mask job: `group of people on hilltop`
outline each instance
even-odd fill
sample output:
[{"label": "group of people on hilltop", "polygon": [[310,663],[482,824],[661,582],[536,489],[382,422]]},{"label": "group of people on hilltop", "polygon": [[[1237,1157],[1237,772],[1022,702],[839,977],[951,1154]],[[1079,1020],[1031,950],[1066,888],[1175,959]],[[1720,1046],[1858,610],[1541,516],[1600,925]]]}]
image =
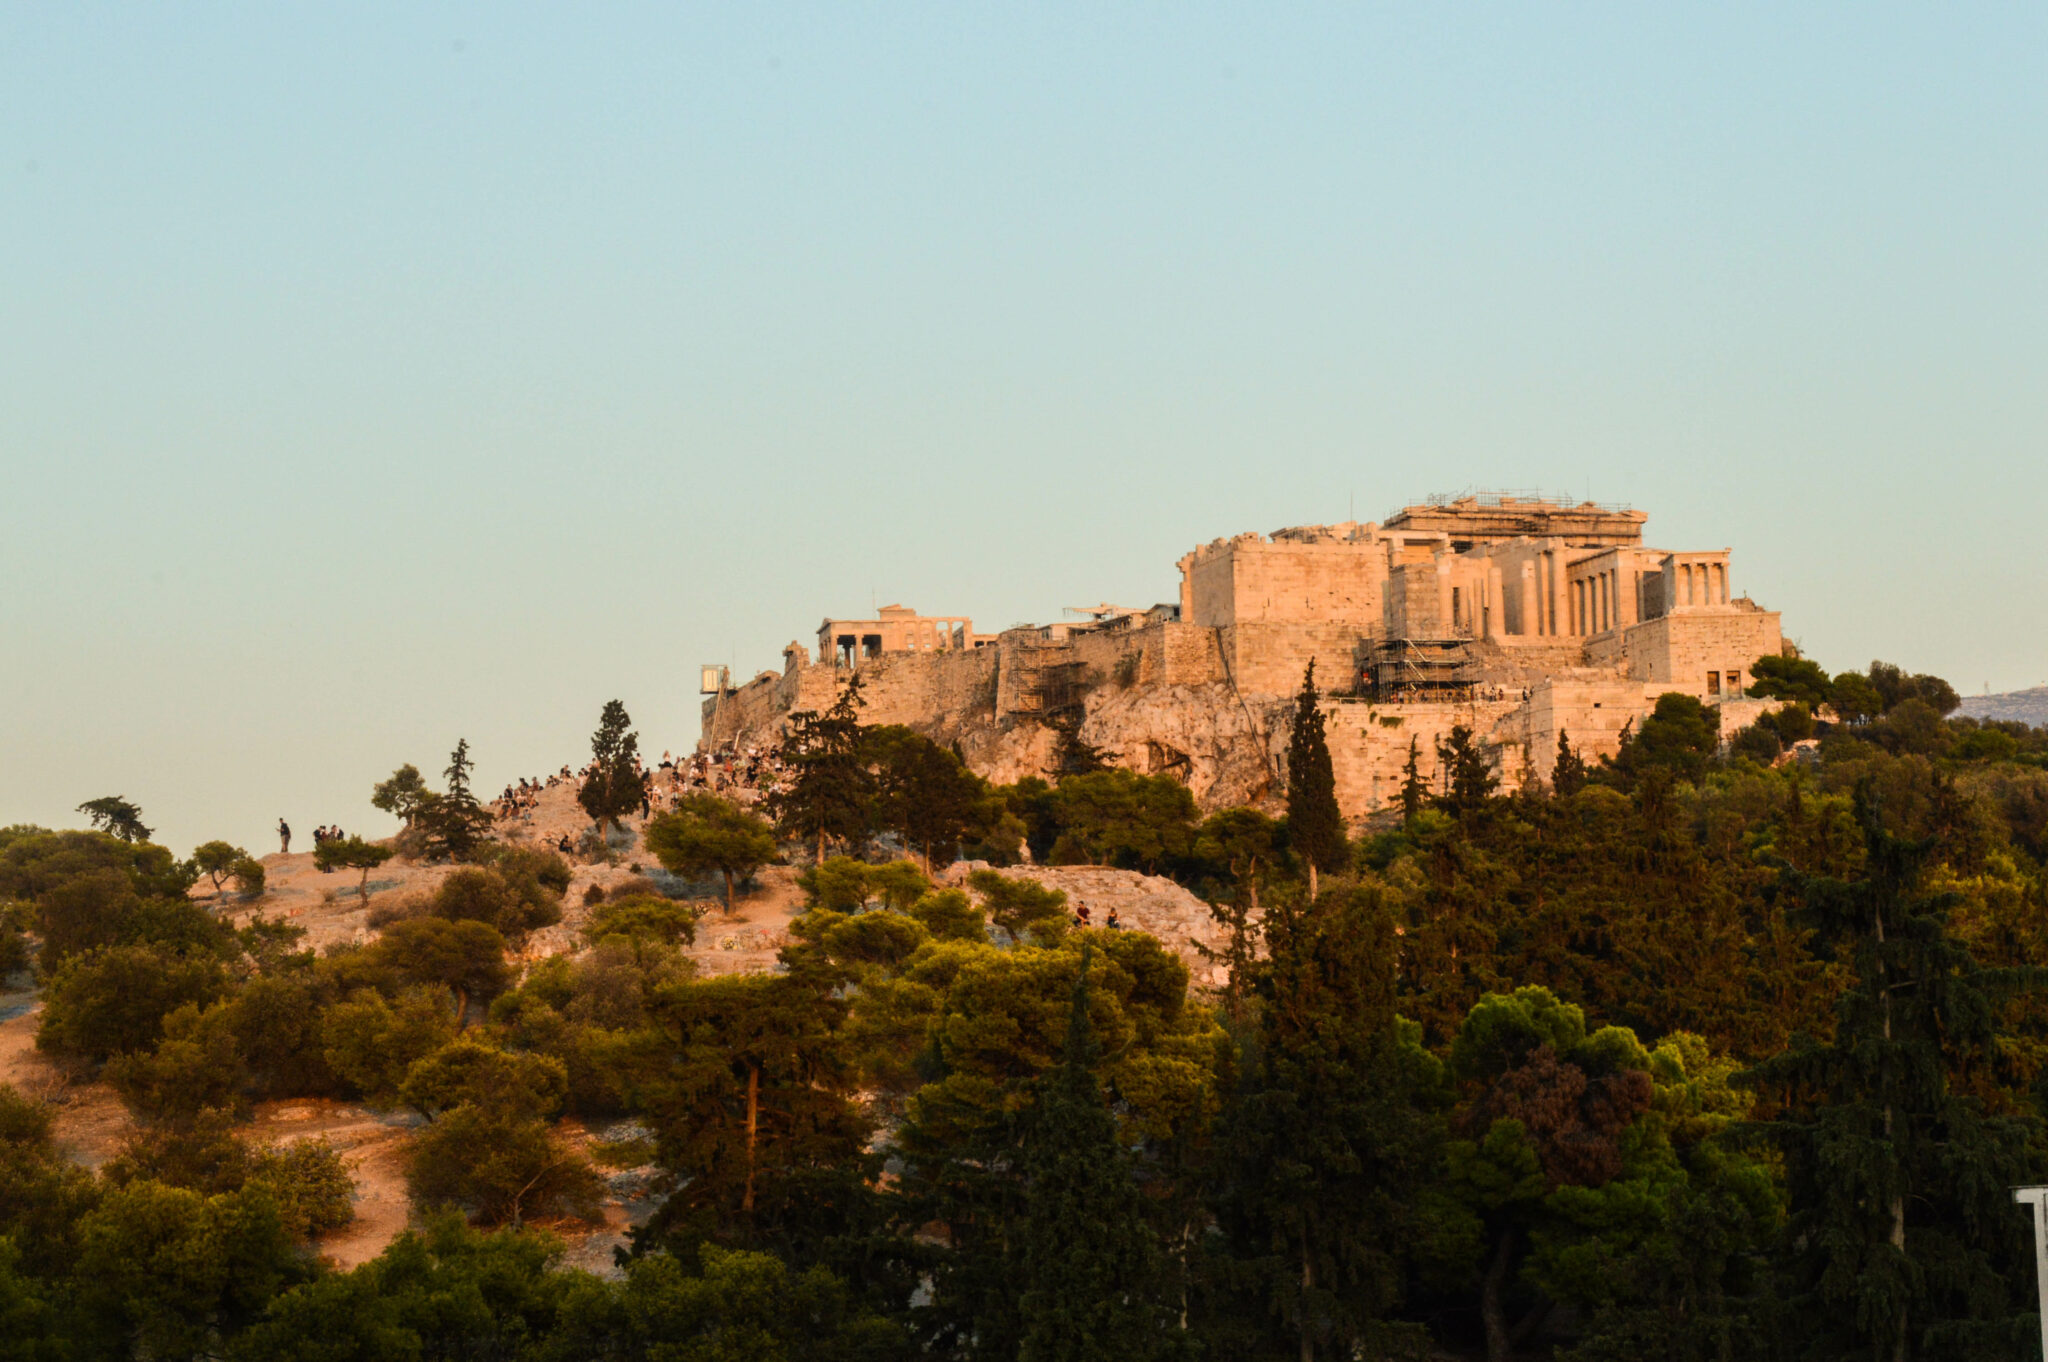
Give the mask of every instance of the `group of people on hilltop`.
[{"label": "group of people on hilltop", "polygon": [[[347,834],[337,825],[322,825],[314,830],[314,839],[316,847],[329,841],[344,840]],[[280,838],[280,854],[289,854],[292,832],[290,824],[281,816],[277,825],[277,832]]]},{"label": "group of people on hilltop", "polygon": [[[1091,912],[1086,903],[1075,905],[1074,916],[1076,925],[1081,928],[1089,928],[1095,925],[1092,921]],[[1122,924],[1114,905],[1107,910],[1102,927],[1107,930],[1121,930]]]},{"label": "group of people on hilltop", "polygon": [[[644,819],[677,808],[686,795],[708,791],[749,804],[779,784],[785,770],[780,758],[757,747],[732,745],[722,752],[677,756],[665,751],[657,767],[652,771],[636,766],[645,776],[645,791],[639,812]],[[540,779],[522,777],[510,785],[488,806],[496,819],[530,822],[544,792],[565,785],[577,787],[593,773],[595,762],[575,770],[567,765]]]},{"label": "group of people on hilltop", "polygon": [[779,757],[753,746],[742,748],[735,744],[718,753],[701,753],[674,760],[666,752],[656,774],[656,789],[664,785],[678,794],[705,791],[749,801],[767,792],[780,782],[785,768]]},{"label": "group of people on hilltop", "polygon": [[588,766],[581,773],[573,773],[566,763],[558,772],[551,773],[543,778],[520,778],[515,784],[506,786],[504,792],[489,805],[492,813],[501,820],[517,816],[529,820],[543,792],[569,782],[576,781],[588,773]]}]

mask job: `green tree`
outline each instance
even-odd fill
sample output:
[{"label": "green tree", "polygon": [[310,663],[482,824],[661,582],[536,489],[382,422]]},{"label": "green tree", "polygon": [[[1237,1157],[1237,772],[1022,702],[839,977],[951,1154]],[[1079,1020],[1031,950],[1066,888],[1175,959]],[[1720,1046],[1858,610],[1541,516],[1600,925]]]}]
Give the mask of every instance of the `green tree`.
[{"label": "green tree", "polygon": [[1430,1109],[1441,1101],[1441,1065],[1420,1046],[1420,1031],[1396,1016],[1395,924],[1375,890],[1348,887],[1316,900],[1313,907],[1278,901],[1266,916],[1271,967],[1265,980],[1256,1066],[1224,1118],[1222,1174],[1215,1201],[1248,1324],[1278,1327],[1304,1361],[1394,1347],[1409,1333],[1388,1319],[1401,1300],[1408,1252],[1419,1237],[1416,1188],[1426,1182],[1440,1138]]},{"label": "green tree", "polygon": [[671,873],[693,878],[715,872],[724,878],[727,914],[736,914],[736,882],[774,860],[777,849],[771,829],[764,820],[737,805],[709,793],[686,795],[674,811],[652,818],[643,834],[645,845]]},{"label": "green tree", "polygon": [[873,770],[875,796],[874,819],[879,828],[896,834],[906,847],[919,850],[927,874],[932,867],[934,850],[943,850],[950,864],[960,843],[981,834],[1000,813],[986,785],[951,752],[912,730],[898,725],[867,729],[862,738],[862,754]]},{"label": "green tree", "polygon": [[623,704],[615,699],[606,703],[591,741],[592,763],[578,790],[577,801],[594,823],[622,826],[623,819],[642,806],[647,790],[647,776],[638,757],[637,734],[632,731],[630,718]]},{"label": "green tree", "polygon": [[2032,1323],[2024,1250],[2006,1188],[2028,1181],[2030,1122],[1989,1113],[1958,1082],[1997,1046],[1997,1001],[2037,974],[1983,969],[1951,932],[1948,919],[1957,897],[1925,888],[1926,864],[1936,844],[1887,832],[1868,783],[1856,791],[1856,815],[1865,838],[1864,875],[1857,879],[1787,874],[1820,941],[1851,963],[1854,981],[1839,1000],[1831,1043],[1802,1042],[1751,1070],[1744,1079],[1783,1102],[1784,1114],[1764,1128],[1785,1158],[1791,1217],[1785,1251],[1787,1322],[1809,1355],[1960,1359],[2005,1358]]},{"label": "green tree", "polygon": [[345,838],[334,838],[319,843],[314,850],[315,867],[324,874],[352,868],[359,872],[358,896],[364,904],[368,904],[367,875],[393,857],[395,848],[366,841],[357,835]]},{"label": "green tree", "polygon": [[484,923],[427,917],[400,921],[388,926],[372,949],[374,957],[408,982],[445,987],[455,996],[457,1018],[463,1017],[471,1000],[486,1004],[509,985],[511,976],[504,959],[504,939],[496,929]]},{"label": "green tree", "polygon": [[1447,789],[1437,803],[1444,811],[1460,818],[1468,818],[1482,811],[1495,794],[1501,781],[1494,773],[1492,759],[1467,726],[1454,724],[1445,740],[1438,744],[1439,769],[1447,773]]},{"label": "green tree", "polygon": [[1899,666],[1874,660],[1869,667],[1868,679],[1879,698],[1883,712],[1888,713],[1905,700],[1918,699],[1932,707],[1939,716],[1947,716],[1959,706],[1960,698],[1950,684],[1940,677],[1926,674],[1907,674]]},{"label": "green tree", "polygon": [[1066,926],[1067,918],[1067,898],[1064,891],[1046,888],[1021,875],[1006,875],[993,870],[976,870],[968,876],[969,887],[982,896],[984,908],[990,920],[1015,940],[1023,940],[1030,934],[1050,932],[1055,935]]},{"label": "green tree", "polygon": [[184,952],[153,943],[100,947],[66,959],[49,979],[36,1039],[37,1047],[45,1052],[98,1064],[117,1054],[150,1050],[161,1039],[165,1016],[188,1003],[205,1005],[226,989],[227,977],[223,961],[209,953]]},{"label": "green tree", "polygon": [[1853,724],[1864,722],[1882,712],[1885,702],[1867,677],[1854,671],[1846,671],[1835,676],[1831,684],[1831,704],[1842,721]]},{"label": "green tree", "polygon": [[1804,703],[1811,710],[1831,702],[1833,688],[1829,675],[1812,660],[1797,656],[1765,655],[1751,663],[1748,691],[1752,696]]},{"label": "green tree", "polygon": [[1422,776],[1419,767],[1419,739],[1411,737],[1410,749],[1403,771],[1403,779],[1399,796],[1402,809],[1404,827],[1412,828],[1418,816],[1429,803],[1430,795],[1428,784]]},{"label": "green tree", "polygon": [[76,807],[77,811],[85,813],[94,829],[129,843],[147,843],[153,835],[152,830],[142,823],[140,807],[120,796],[109,796],[87,801]]},{"label": "green tree", "polygon": [[1674,692],[1662,694],[1634,734],[1624,732],[1619,753],[1604,765],[1617,773],[1624,784],[1631,787],[1649,771],[1663,772],[1698,785],[1719,746],[1719,711],[1692,696]]},{"label": "green tree", "polygon": [[108,1193],[80,1221],[78,1255],[70,1279],[75,1295],[73,1342],[79,1356],[195,1359],[217,1355],[221,1339],[254,1322],[278,1292],[311,1276],[311,1266],[297,1253],[271,1196],[259,1189],[213,1196],[138,1180]]},{"label": "green tree", "polygon": [[850,845],[863,839],[868,831],[874,777],[860,757],[864,730],[859,721],[862,678],[857,671],[823,714],[806,710],[792,713],[779,754],[787,775],[782,785],[770,793],[765,806],[785,836],[814,844],[816,862],[823,863],[828,842]]},{"label": "green tree", "polygon": [[1057,817],[1063,830],[1050,858],[1055,861],[1083,859],[1095,864],[1124,866],[1154,873],[1162,862],[1183,856],[1191,845],[1196,812],[1193,796],[1184,785],[1169,776],[1143,776],[1127,770],[1117,769],[1063,779],[1056,790]]},{"label": "green tree", "polygon": [[729,1245],[785,1251],[829,1231],[833,1208],[863,1195],[880,1162],[867,1149],[872,1126],[862,1109],[850,1057],[834,1032],[847,1004],[797,976],[729,975],[661,989],[651,1009],[663,1040],[664,1064],[647,1078],[646,1110],[656,1138],[656,1160],[678,1184],[643,1238],[673,1240],[681,1249],[705,1239]]},{"label": "green tree", "polygon": [[1471,1231],[1483,1249],[1478,1302],[1489,1362],[1505,1362],[1550,1313],[1550,1301],[1540,1298],[1526,1301],[1518,1322],[1511,1319],[1518,1273],[1545,1215],[1546,1199],[1561,1187],[1601,1188],[1623,1174],[1628,1132],[1653,1099],[1648,1058],[1632,1033],[1613,1026],[1588,1035],[1583,1010],[1538,985],[1487,996],[1475,1004],[1451,1045],[1451,1068],[1473,1093],[1460,1120],[1466,1136],[1446,1149],[1451,1197],[1477,1220]]},{"label": "green tree", "polygon": [[407,763],[396,769],[390,779],[374,784],[371,802],[373,807],[399,818],[405,825],[412,825],[421,812],[429,808],[439,797],[427,784],[416,766]]},{"label": "green tree", "polygon": [[244,856],[236,860],[229,870],[240,893],[246,898],[260,898],[265,891],[268,876],[261,862],[252,857]]},{"label": "green tree", "polygon": [[354,1183],[347,1164],[335,1146],[324,1138],[306,1138],[265,1146],[253,1153],[247,1185],[267,1193],[276,1205],[285,1231],[295,1238],[311,1238],[343,1227],[354,1221]]},{"label": "green tree", "polygon": [[668,1254],[635,1258],[625,1266],[625,1281],[617,1287],[587,1279],[562,1301],[557,1325],[533,1353],[534,1362],[580,1362],[593,1357],[673,1358],[680,1362],[881,1362],[905,1355],[900,1326],[864,1305],[848,1283],[822,1267],[794,1268],[775,1255],[703,1246],[694,1269]]},{"label": "green tree", "polygon": [[589,1163],[553,1131],[547,1121],[560,1110],[569,1086],[564,1063],[543,1055],[510,1053],[472,1039],[458,1039],[411,1064],[399,1096],[430,1118],[430,1126],[415,1142],[408,1159],[408,1186],[415,1200],[426,1205],[452,1204],[466,1208],[479,1223],[520,1225],[529,1216],[566,1215],[586,1219],[594,1217],[601,1186]]},{"label": "green tree", "polygon": [[1342,816],[1336,798],[1334,773],[1311,658],[1297,697],[1288,746],[1286,812],[1289,843],[1308,865],[1311,899],[1317,892],[1317,872],[1338,872],[1348,861],[1348,845]]},{"label": "green tree", "polygon": [[1041,1084],[1037,1102],[1023,1119],[1019,1152],[1029,1190],[1026,1213],[1019,1228],[1018,1281],[1022,1362],[1119,1362],[1161,1357],[1182,1351],[1169,1296],[1171,1280],[1145,1198],[1093,1072],[1097,1057],[1087,1000],[1090,956],[1084,945],[1060,1066]]},{"label": "green tree", "polygon": [[477,853],[491,835],[492,817],[476,798],[470,784],[474,765],[465,739],[459,739],[443,774],[447,784],[446,793],[415,804],[410,825],[424,835],[429,854],[440,859],[467,860]]},{"label": "green tree", "polygon": [[510,940],[522,940],[532,931],[562,921],[560,897],[532,876],[520,876],[516,883],[494,868],[467,866],[454,870],[437,888],[429,903],[433,915],[455,921],[474,921],[488,924]]},{"label": "green tree", "polygon": [[251,859],[245,849],[217,840],[201,844],[193,851],[192,864],[196,871],[209,879],[217,896],[226,880],[235,874],[238,865]]},{"label": "green tree", "polygon": [[396,1103],[412,1064],[446,1045],[457,1033],[457,1018],[445,987],[415,987],[402,990],[393,1001],[365,988],[330,1006],[320,1018],[320,1041],[325,1064],[372,1103]]},{"label": "green tree", "polygon": [[1575,794],[1585,786],[1588,772],[1586,764],[1582,757],[1570,744],[1567,732],[1561,727],[1559,731],[1558,747],[1552,780],[1553,789],[1558,796],[1568,797]]},{"label": "green tree", "polygon": [[1201,826],[1194,845],[1194,856],[1211,867],[1228,885],[1227,899],[1209,901],[1209,912],[1229,934],[1220,952],[1195,943],[1195,948],[1207,959],[1223,963],[1229,972],[1225,991],[1226,1009],[1234,1020],[1243,1021],[1245,1004],[1254,981],[1260,937],[1260,889],[1279,865],[1284,829],[1272,819],[1252,809],[1227,809],[1210,816]]},{"label": "green tree", "polygon": [[699,912],[696,908],[670,900],[646,895],[608,901],[592,911],[583,929],[585,939],[595,944],[615,935],[636,940],[657,941],[667,945],[685,945],[694,943]]}]

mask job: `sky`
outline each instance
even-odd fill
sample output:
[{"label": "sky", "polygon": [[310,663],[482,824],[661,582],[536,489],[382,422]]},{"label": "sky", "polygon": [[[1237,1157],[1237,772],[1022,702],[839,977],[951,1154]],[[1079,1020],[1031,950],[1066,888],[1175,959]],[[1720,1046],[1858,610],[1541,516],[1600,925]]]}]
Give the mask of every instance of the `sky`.
[{"label": "sky", "polygon": [[583,758],[604,701],[624,700],[651,754],[695,743],[701,662],[751,677],[822,619],[897,601],[994,630],[1087,603],[1175,600],[1178,556],[1214,536],[1385,514],[1431,493],[1532,488],[1645,508],[1654,545],[1734,549],[1733,587],[1782,612],[1787,635],[1836,671],[1880,657],[1949,677],[1965,694],[2048,683],[2048,81],[2048,7],[2013,5],[405,5],[0,6],[0,824],[77,825],[81,800],[125,794],[178,852],[215,837],[265,851],[276,818],[385,834],[368,788],[404,761],[434,772],[466,737],[484,790]]}]

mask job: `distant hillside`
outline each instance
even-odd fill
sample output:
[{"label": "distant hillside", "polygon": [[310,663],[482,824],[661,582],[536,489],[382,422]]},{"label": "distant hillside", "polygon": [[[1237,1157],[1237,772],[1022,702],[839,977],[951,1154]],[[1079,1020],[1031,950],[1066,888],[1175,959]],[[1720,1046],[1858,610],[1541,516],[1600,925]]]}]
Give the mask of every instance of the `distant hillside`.
[{"label": "distant hillside", "polygon": [[1974,718],[2021,722],[2031,725],[2048,725],[2048,686],[2037,687],[2010,692],[1964,697],[1956,713]]}]

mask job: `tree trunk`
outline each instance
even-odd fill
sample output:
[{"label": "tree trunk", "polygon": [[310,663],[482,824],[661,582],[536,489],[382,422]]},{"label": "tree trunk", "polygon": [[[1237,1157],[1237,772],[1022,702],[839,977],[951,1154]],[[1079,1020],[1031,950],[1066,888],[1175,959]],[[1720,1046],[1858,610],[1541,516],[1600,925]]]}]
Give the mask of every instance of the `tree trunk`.
[{"label": "tree trunk", "polygon": [[[1873,914],[1874,937],[1879,948],[1877,964],[1880,992],[1882,1037],[1888,1046],[1892,1038],[1892,1010],[1888,972],[1883,955],[1885,937],[1881,908]],[[1890,1225],[1888,1239],[1891,1246],[1903,1257],[1905,1252],[1905,1207],[1903,1194],[1892,1196],[1889,1206]],[[1901,1301],[1895,1321],[1893,1362],[1906,1362],[1908,1355],[1908,1312],[1906,1302]],[[1894,1135],[1894,1111],[1888,1100],[1883,1107],[1883,1128],[1886,1141],[1891,1145]],[[1896,1163],[1899,1157],[1894,1148],[1893,1158]]]},{"label": "tree trunk", "polygon": [[750,1065],[748,1076],[746,1131],[746,1148],[747,1170],[741,1210],[751,1214],[755,1204],[755,1177],[758,1123],[760,1069],[758,1065]]},{"label": "tree trunk", "polygon": [[1305,1239],[1302,1248],[1302,1296],[1299,1313],[1300,1332],[1300,1362],[1313,1362],[1314,1350],[1309,1314],[1309,1295],[1313,1287],[1313,1265],[1308,1244]]},{"label": "tree trunk", "polygon": [[1485,1335],[1487,1362],[1510,1362],[1513,1345],[1504,1315],[1503,1296],[1512,1256],[1514,1233],[1510,1227],[1502,1232],[1482,1283],[1481,1312]]},{"label": "tree trunk", "polygon": [[1310,904],[1312,907],[1319,894],[1318,879],[1318,869],[1312,857],[1309,862],[1309,876]]},{"label": "tree trunk", "polygon": [[737,916],[736,907],[735,878],[731,871],[723,871],[726,889],[726,912],[728,917]]}]

